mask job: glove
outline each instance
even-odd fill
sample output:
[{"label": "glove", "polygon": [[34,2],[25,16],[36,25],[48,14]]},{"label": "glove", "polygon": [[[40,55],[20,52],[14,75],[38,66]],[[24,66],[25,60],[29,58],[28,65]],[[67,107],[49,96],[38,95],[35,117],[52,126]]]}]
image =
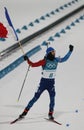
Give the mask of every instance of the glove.
[{"label": "glove", "polygon": [[25,61],[28,60],[28,56],[25,55],[23,56]]},{"label": "glove", "polygon": [[71,53],[72,52],[74,47],[73,45],[69,45],[69,49]]}]

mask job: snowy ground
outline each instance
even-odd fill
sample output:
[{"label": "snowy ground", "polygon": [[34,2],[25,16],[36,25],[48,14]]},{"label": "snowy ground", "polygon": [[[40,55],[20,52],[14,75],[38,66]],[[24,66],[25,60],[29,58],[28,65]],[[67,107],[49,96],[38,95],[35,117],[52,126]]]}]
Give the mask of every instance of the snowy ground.
[{"label": "snowy ground", "polygon": [[[84,40],[83,36],[84,32],[83,25],[84,27],[84,20],[83,20],[65,34],[64,34],[59,38],[55,39],[55,41],[51,43],[51,47],[52,45],[56,50],[56,54],[57,56],[61,56],[65,55],[68,50],[69,43],[70,44],[74,45],[74,50],[70,58],[66,63],[60,64],[59,65],[57,70],[56,81],[56,103],[54,117],[55,115],[56,120],[62,123],[62,126],[57,125],[46,121],[45,122],[44,117],[47,117],[49,101],[49,97],[47,92],[45,91],[42,95],[38,101],[32,108],[24,120],[13,125],[10,125],[8,122],[16,118],[23,110],[27,104],[28,102],[32,97],[38,86],[41,75],[41,68],[30,68],[21,97],[18,103],[17,99],[24,79],[28,66],[26,62],[23,63],[13,71],[0,80],[0,130],[19,130],[28,129],[35,130],[33,129],[41,130],[45,129],[52,130],[50,129],[56,130],[54,129],[63,130],[69,129],[72,130],[79,130],[79,129],[83,130],[84,128],[84,75],[84,62],[83,58],[84,52],[83,44]],[[83,15],[84,11],[81,11],[81,12],[74,16],[74,18],[71,18],[63,23],[57,27],[53,29],[46,34],[31,42],[32,44],[29,45],[23,48],[25,52],[35,44],[32,43],[38,44],[47,39],[52,35],[54,35],[56,32],[65,27],[81,15]],[[1,68],[3,68],[13,60],[22,55],[20,50],[16,53],[12,55],[6,59],[1,62]],[[31,61],[36,61],[44,57],[45,52],[46,48],[47,47],[43,46],[41,51],[38,52],[38,53],[31,57]],[[53,4],[52,8],[56,7]],[[65,125],[69,124],[69,126]]]}]

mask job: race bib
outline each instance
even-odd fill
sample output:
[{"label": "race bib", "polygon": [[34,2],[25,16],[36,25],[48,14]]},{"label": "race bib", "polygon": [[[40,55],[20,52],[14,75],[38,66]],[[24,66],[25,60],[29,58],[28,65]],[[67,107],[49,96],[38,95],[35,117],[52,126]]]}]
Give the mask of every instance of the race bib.
[{"label": "race bib", "polygon": [[43,78],[54,79],[56,75],[56,71],[54,69],[53,71],[47,70],[49,71],[45,70],[42,72],[42,76]]}]

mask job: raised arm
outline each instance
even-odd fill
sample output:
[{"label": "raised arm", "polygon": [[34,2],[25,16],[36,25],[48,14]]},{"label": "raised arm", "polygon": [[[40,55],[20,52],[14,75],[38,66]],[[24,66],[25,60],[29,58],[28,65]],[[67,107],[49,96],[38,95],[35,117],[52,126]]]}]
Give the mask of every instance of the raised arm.
[{"label": "raised arm", "polygon": [[72,52],[74,47],[71,45],[69,45],[69,51],[68,52],[64,57],[60,58],[61,57],[56,58],[57,62],[61,62],[59,63],[67,61],[69,58]]}]

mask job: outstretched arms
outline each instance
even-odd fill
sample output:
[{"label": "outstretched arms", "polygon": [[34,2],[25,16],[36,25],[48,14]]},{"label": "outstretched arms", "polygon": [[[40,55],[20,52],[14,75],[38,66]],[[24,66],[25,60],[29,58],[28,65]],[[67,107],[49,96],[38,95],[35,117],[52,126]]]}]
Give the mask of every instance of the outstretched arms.
[{"label": "outstretched arms", "polygon": [[[29,59],[27,55],[24,55],[23,57],[25,61],[27,61],[28,64],[32,67],[36,67],[45,65],[46,61],[46,59],[45,58],[37,62],[33,62]],[[65,62],[67,59],[68,61],[68,59],[70,56],[73,50],[74,46],[73,45],[69,45],[69,50],[67,54],[63,57],[62,58],[58,57],[56,57],[56,61],[62,63],[60,62]]]}]

